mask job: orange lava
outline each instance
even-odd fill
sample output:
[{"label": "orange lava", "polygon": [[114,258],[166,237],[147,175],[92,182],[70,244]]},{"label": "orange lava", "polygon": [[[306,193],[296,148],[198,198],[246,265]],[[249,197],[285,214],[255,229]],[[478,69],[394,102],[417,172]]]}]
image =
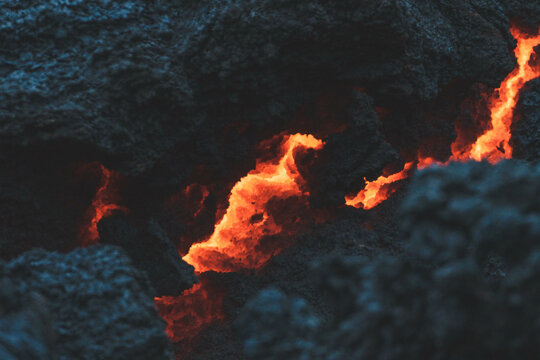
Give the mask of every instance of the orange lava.
[{"label": "orange lava", "polygon": [[221,272],[230,272],[248,268],[259,268],[273,256],[278,253],[280,249],[265,250],[260,247],[260,240],[265,236],[279,234],[282,230],[282,226],[275,222],[274,217],[267,211],[266,206],[270,200],[278,198],[289,198],[309,195],[301,189],[304,181],[298,171],[294,156],[295,152],[301,149],[321,149],[324,143],[311,135],[296,134],[286,136],[281,145],[281,154],[279,158],[257,163],[256,168],[238,181],[232,189],[229,198],[229,206],[220,222],[216,225],[213,233],[208,240],[192,245],[187,255],[182,258],[195,267],[196,272],[214,271]]},{"label": "orange lava", "polygon": [[124,207],[120,206],[115,203],[113,187],[113,182],[114,174],[102,165],[99,163],[99,168],[101,172],[101,185],[97,191],[85,216],[86,221],[80,229],[79,234],[79,240],[82,246],[88,246],[97,243],[99,239],[98,226],[99,221],[103,218],[110,215],[115,210],[120,210],[127,211]]},{"label": "orange lava", "polygon": [[201,283],[197,284],[190,289],[183,292],[182,296],[168,297],[161,297],[155,298],[155,305],[167,324],[166,331],[171,341],[175,342],[189,341],[198,335],[200,331],[216,320],[221,320],[225,318],[222,307],[224,293],[220,289],[213,287],[202,278]]},{"label": "orange lava", "polygon": [[[519,66],[507,76],[490,100],[490,127],[471,144],[465,141],[467,133],[459,134],[457,138],[452,145],[452,155],[447,162],[440,162],[432,157],[418,155],[416,163],[417,168],[421,169],[435,164],[440,165],[446,165],[452,161],[467,161],[471,160],[478,161],[486,160],[493,164],[512,157],[512,148],[510,144],[511,134],[511,127],[514,116],[514,110],[519,98],[519,92],[525,83],[540,76],[540,66],[531,66],[531,58],[534,52],[534,47],[540,44],[540,35],[532,36],[519,31],[516,27],[512,27],[511,32],[517,41],[517,46],[515,50],[515,55]],[[378,205],[389,197],[395,190],[387,185],[406,178],[415,162],[409,162],[401,172],[388,176],[381,176],[377,180],[367,183],[364,189],[354,196],[349,196],[345,198],[346,205],[366,209],[370,209]]]},{"label": "orange lava", "polygon": [[525,83],[540,76],[540,68],[531,66],[529,62],[534,51],[534,47],[540,44],[540,34],[535,36],[531,36],[520,31],[515,27],[511,27],[511,33],[517,41],[517,46],[515,50],[515,55],[519,66],[511,73],[505,79],[490,101],[491,105],[490,107],[491,121],[490,128],[476,140],[474,144],[464,148],[460,145],[459,136],[452,146],[452,154],[451,161],[462,161],[473,160],[477,161],[486,160],[493,164],[503,159],[507,159],[512,158],[512,148],[510,144],[511,134],[511,128],[514,112],[519,96],[519,92]]},{"label": "orange lava", "polygon": [[408,173],[413,166],[414,162],[405,163],[403,170],[397,173],[387,176],[381,176],[377,179],[373,181],[367,181],[364,189],[354,196],[346,196],[346,205],[364,209],[372,209],[387,199],[390,195],[397,190],[389,185],[395,182],[404,179],[408,177]]}]

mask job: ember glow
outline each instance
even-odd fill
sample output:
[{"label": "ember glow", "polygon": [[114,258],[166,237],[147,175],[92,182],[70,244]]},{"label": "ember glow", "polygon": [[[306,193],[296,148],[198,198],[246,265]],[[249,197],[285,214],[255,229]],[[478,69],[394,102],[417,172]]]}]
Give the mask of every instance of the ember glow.
[{"label": "ember glow", "polygon": [[[511,27],[511,33],[518,42],[515,51],[518,67],[507,76],[490,100],[490,123],[488,129],[472,143],[465,142],[466,134],[458,132],[458,136],[452,145],[452,155],[447,162],[443,163],[431,157],[418,155],[416,163],[417,168],[421,169],[435,164],[440,165],[445,165],[452,161],[467,161],[471,160],[478,161],[486,160],[493,164],[504,159],[512,158],[512,148],[510,144],[512,122],[514,118],[514,110],[519,98],[519,93],[521,89],[527,82],[540,76],[540,67],[531,65],[531,59],[535,47],[540,44],[540,35],[531,36],[520,31],[515,27]],[[365,188],[356,195],[345,197],[346,205],[364,209],[370,209],[378,205],[388,198],[396,190],[388,185],[407,177],[415,162],[409,162],[401,172],[388,176],[381,176],[376,181],[367,182]]]},{"label": "ember glow", "polygon": [[99,221],[103,218],[110,215],[113,211],[118,210],[127,211],[124,207],[120,206],[115,203],[113,187],[113,181],[116,175],[102,165],[98,163],[98,167],[101,174],[101,184],[96,193],[89,208],[88,209],[85,216],[85,220],[79,231],[79,240],[82,246],[86,246],[94,244],[99,240],[98,225]]},{"label": "ember glow", "polygon": [[295,152],[304,149],[321,149],[324,143],[311,135],[296,134],[285,137],[281,145],[281,154],[279,158],[257,163],[256,168],[238,181],[232,189],[229,198],[229,206],[220,222],[216,225],[213,233],[208,240],[192,245],[187,255],[182,258],[194,267],[197,272],[213,271],[222,272],[229,272],[249,268],[259,268],[281,249],[274,248],[270,253],[260,248],[260,241],[263,236],[273,235],[281,233],[282,227],[268,211],[266,207],[270,200],[277,198],[304,197],[309,194],[301,189],[304,181],[298,171],[294,156]]},{"label": "ember glow", "polygon": [[408,173],[414,165],[414,162],[405,163],[403,170],[397,173],[387,176],[381,176],[377,179],[373,181],[367,181],[364,189],[360,191],[357,195],[346,197],[346,205],[355,207],[357,208],[370,209],[375,207],[388,198],[396,189],[390,185],[397,181],[404,179],[408,177]]}]

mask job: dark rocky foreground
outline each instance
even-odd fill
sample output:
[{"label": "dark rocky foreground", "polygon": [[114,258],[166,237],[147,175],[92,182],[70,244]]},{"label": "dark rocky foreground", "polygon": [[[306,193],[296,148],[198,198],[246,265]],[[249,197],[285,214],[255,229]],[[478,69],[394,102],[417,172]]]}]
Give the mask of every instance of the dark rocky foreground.
[{"label": "dark rocky foreground", "polygon": [[[0,359],[168,359],[175,353],[185,359],[285,358],[374,359],[420,358],[451,359],[534,359],[538,345],[538,286],[539,168],[521,163],[455,165],[421,171],[388,201],[370,212],[342,208],[344,195],[357,191],[387,169],[399,169],[421,149],[442,160],[448,158],[456,119],[466,128],[487,112],[482,99],[515,67],[510,23],[535,33],[540,25],[540,2],[528,0],[347,0],[330,2],[309,0],[162,1],[0,0],[0,257],[6,262],[0,265]],[[196,282],[192,269],[175,252],[208,235],[233,183],[255,166],[255,159],[269,156],[259,143],[283,133],[307,132],[325,140],[325,149],[297,160],[310,189],[310,206],[327,214],[325,222],[283,241],[293,244],[257,272],[205,275],[206,281],[225,287],[224,310],[228,320],[210,325],[188,348],[170,346],[152,302],[154,296],[176,295]],[[81,223],[100,185],[99,162],[115,172],[115,196],[129,212],[104,219],[98,227],[103,245],[78,250]],[[523,88],[512,138],[516,158],[537,164],[540,154],[539,79]],[[202,184],[211,195],[188,197],[182,195],[188,184]],[[197,216],[192,204],[203,203]]]},{"label": "dark rocky foreground", "polygon": [[540,250],[540,168],[509,160],[494,167],[487,164],[454,164],[444,168],[433,168],[422,171],[414,177],[401,209],[403,235],[407,238],[404,253],[398,254],[345,255],[322,256],[316,259],[310,276],[330,312],[322,315],[304,299],[274,287],[262,291],[248,303],[237,319],[237,329],[244,338],[244,349],[248,357],[255,359],[313,359],[401,359],[405,358],[464,359],[494,358],[499,359],[537,359],[539,315],[537,308],[540,290],[538,285]]},{"label": "dark rocky foreground", "polygon": [[0,354],[4,359],[172,359],[172,349],[164,331],[165,323],[158,316],[153,306],[153,291],[144,273],[135,269],[126,255],[118,248],[107,246],[94,246],[86,249],[80,249],[67,254],[49,253],[42,250],[30,251],[2,266],[2,295],[0,304],[2,329],[0,333]]}]

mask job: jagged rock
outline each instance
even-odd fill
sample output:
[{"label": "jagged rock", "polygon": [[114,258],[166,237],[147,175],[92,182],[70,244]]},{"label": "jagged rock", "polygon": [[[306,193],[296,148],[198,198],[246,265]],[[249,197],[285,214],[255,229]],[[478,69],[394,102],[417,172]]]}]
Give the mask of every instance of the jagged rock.
[{"label": "jagged rock", "polygon": [[[378,2],[349,0],[340,2],[269,0],[262,1],[240,0],[225,2],[168,2],[134,0],[121,3],[102,0],[89,3],[82,1],[5,1],[0,4],[4,10],[0,18],[3,39],[0,99],[2,104],[0,134],[3,143],[18,147],[68,141],[99,151],[101,158],[130,174],[149,172],[158,162],[160,172],[173,165],[175,174],[169,181],[185,179],[202,158],[218,173],[230,170],[229,161],[242,161],[241,155],[267,135],[285,130],[293,112],[333,83],[345,83],[368,87],[378,98],[386,97],[387,101],[435,98],[442,87],[457,78],[496,86],[513,67],[508,21],[502,8],[496,0],[447,2],[440,0],[433,2],[403,0]],[[241,137],[249,139],[224,149],[218,145],[232,123],[247,123],[248,129]],[[180,158],[173,154],[190,149]],[[240,137],[232,131],[231,139]]]},{"label": "jagged rock", "polygon": [[[520,98],[516,108],[516,115],[517,121],[513,124],[512,131],[512,144],[514,149],[513,157],[533,162],[540,162],[540,79],[535,79],[524,86],[520,93]],[[537,55],[540,59],[540,48]]]},{"label": "jagged rock", "polygon": [[5,274],[13,283],[17,290],[23,293],[35,292],[47,302],[56,340],[56,350],[60,359],[172,359],[172,351],[164,330],[165,326],[164,322],[158,315],[153,305],[152,291],[145,274],[133,268],[130,261],[119,248],[108,246],[93,246],[85,249],[79,249],[67,254],[50,253],[43,250],[33,250],[24,254],[7,264]]},{"label": "jagged rock", "polygon": [[[312,275],[317,282],[320,293],[331,310],[331,316],[309,312],[315,319],[311,331],[295,332],[305,321],[287,315],[291,307],[278,305],[298,301],[281,294],[276,298],[273,316],[262,317],[268,307],[267,294],[262,293],[244,308],[243,319],[253,319],[248,331],[243,333],[247,355],[257,359],[266,354],[293,359],[321,358],[328,359],[462,359],[495,358],[503,360],[516,358],[535,359],[539,341],[537,336],[540,314],[537,305],[539,299],[540,229],[540,168],[514,161],[506,161],[494,167],[486,163],[471,163],[429,168],[418,173],[413,179],[402,209],[403,227],[410,241],[407,253],[396,256],[384,254],[374,258],[363,256],[330,256],[316,263]],[[291,344],[297,344],[295,354],[286,357]],[[260,341],[259,334],[267,334],[266,342]],[[282,319],[274,322],[268,318]]]},{"label": "jagged rock", "polygon": [[[320,321],[315,315],[305,300],[300,298],[288,297],[276,288],[270,288],[260,292],[257,297],[246,304],[246,311],[241,313],[237,320],[237,328],[240,333],[250,338],[244,344],[245,353],[253,358],[262,359],[275,359],[279,357],[294,359],[310,359],[304,355],[306,349],[314,346],[312,338],[313,332],[318,326]],[[267,348],[269,351],[260,351]]]},{"label": "jagged rock", "polygon": [[161,227],[155,221],[151,221],[142,229],[138,229],[134,222],[121,213],[117,213],[104,219],[99,223],[100,243],[119,246],[125,250],[132,260],[136,268],[147,273],[151,284],[155,291],[153,296],[173,296],[180,295],[182,291],[190,288],[197,282],[193,267],[182,260],[178,252]]},{"label": "jagged rock", "polygon": [[17,288],[10,279],[5,276],[5,265],[0,261],[0,358],[7,360],[29,360],[38,359],[49,360],[56,359],[55,352],[55,341],[46,302],[37,294],[33,292],[24,292]]},{"label": "jagged rock", "polygon": [[300,164],[299,170],[307,181],[311,189],[310,194],[317,204],[330,207],[339,206],[344,202],[345,195],[358,191],[365,186],[364,178],[371,180],[378,177],[386,166],[399,158],[398,154],[385,140],[380,122],[375,111],[372,98],[364,93],[356,91],[350,96],[349,104],[345,106],[344,122],[346,130],[328,136],[322,149],[317,152],[317,160],[310,162],[306,165]]},{"label": "jagged rock", "polygon": [[411,250],[420,257],[439,263],[445,263],[464,256],[472,249],[476,250],[478,259],[486,260],[489,254],[488,249],[498,249],[497,253],[510,261],[520,256],[538,241],[538,227],[540,223],[540,205],[538,201],[540,194],[540,168],[513,161],[504,161],[495,167],[487,163],[451,164],[447,167],[432,167],[420,172],[414,177],[410,191],[402,207],[402,222],[405,235],[409,239]]}]

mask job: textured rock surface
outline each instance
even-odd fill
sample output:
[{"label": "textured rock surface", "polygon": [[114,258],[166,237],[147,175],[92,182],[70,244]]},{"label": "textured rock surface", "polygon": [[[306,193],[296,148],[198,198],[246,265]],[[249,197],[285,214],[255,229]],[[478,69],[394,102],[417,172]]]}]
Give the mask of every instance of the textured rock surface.
[{"label": "textured rock surface", "polygon": [[143,229],[139,229],[121,212],[104,219],[99,223],[100,243],[119,246],[124,249],[131,259],[136,268],[147,273],[151,284],[154,290],[153,297],[181,295],[182,291],[191,288],[196,281],[193,267],[182,260],[177,250],[169,240],[161,227],[154,221],[149,222]]},{"label": "textured rock surface", "polygon": [[4,264],[0,262],[0,358],[6,360],[24,360],[41,359],[46,360],[55,359],[55,340],[48,312],[46,301],[36,293],[20,291],[10,279],[6,277]]},{"label": "textured rock surface", "polygon": [[[534,162],[540,161],[540,79],[536,79],[527,84],[522,90],[516,113],[519,118],[513,127],[512,132],[512,144],[514,148],[514,157]],[[540,58],[540,48],[537,56]]]},{"label": "textured rock surface", "polygon": [[164,330],[164,321],[159,318],[153,305],[152,291],[144,274],[133,268],[129,260],[120,249],[108,246],[95,246],[85,249],[80,249],[64,255],[37,250],[26,253],[10,262],[6,267],[5,272],[19,292],[27,294],[34,291],[47,302],[56,340],[56,350],[60,359],[165,359],[172,358],[171,348]]},{"label": "textured rock surface", "polygon": [[[495,1],[389,1],[379,2],[350,0],[333,3],[318,1],[260,1],[240,0],[228,2],[163,2],[134,0],[120,3],[101,0],[96,2],[58,1],[3,1],[0,30],[3,39],[1,76],[4,80],[0,88],[0,137],[6,145],[26,146],[67,140],[99,151],[109,163],[131,174],[148,171],[161,159],[175,165],[176,177],[188,177],[194,164],[204,157],[215,171],[224,171],[227,162],[236,160],[268,132],[276,133],[283,130],[294,110],[333,83],[346,83],[368,87],[373,93],[390,101],[397,99],[430,99],[436,97],[440,88],[457,78],[483,82],[495,87],[512,68],[508,22],[502,7]],[[235,131],[225,131],[233,123],[248,123],[246,138],[253,137],[223,151],[217,144],[226,132],[231,140],[240,137]]]},{"label": "textured rock surface", "polygon": [[[388,0],[376,2],[365,0],[327,1],[291,0],[179,1],[51,1],[0,0],[0,36],[4,42],[0,54],[0,152],[5,168],[15,169],[0,174],[0,221],[5,224],[0,242],[1,257],[9,258],[39,244],[53,250],[71,249],[80,220],[93,195],[91,184],[85,192],[66,181],[73,173],[70,164],[99,160],[103,165],[132,177],[138,191],[130,196],[142,198],[129,209],[143,213],[158,212],[164,198],[194,182],[230,185],[254,167],[257,143],[285,131],[306,132],[329,137],[327,155],[331,167],[320,170],[328,174],[319,186],[320,197],[333,203],[362,184],[363,177],[371,178],[408,146],[416,151],[421,140],[433,135],[442,149],[437,152],[443,156],[452,138],[453,113],[441,114],[439,105],[466,94],[472,83],[481,82],[495,88],[514,66],[508,14],[535,14],[536,2],[491,0],[457,1]],[[370,112],[364,112],[361,102],[340,120],[329,130],[325,122],[305,121],[293,126],[296,113],[303,107],[316,107],[317,99],[338,89],[348,97],[355,97],[352,87],[363,86],[377,107],[384,106],[391,114],[380,130]],[[158,214],[152,214],[170,236],[179,237]],[[226,202],[227,190],[217,196],[217,205]],[[347,162],[343,161],[343,146],[350,150]],[[336,131],[349,122],[350,131]],[[357,167],[371,150],[369,161]],[[348,173],[340,180],[332,172]],[[383,135],[395,149],[380,141]]]},{"label": "textured rock surface", "polygon": [[[316,264],[313,276],[317,279],[319,290],[332,310],[332,315],[324,322],[314,320],[309,331],[293,331],[308,323],[288,315],[291,306],[279,306],[284,303],[291,304],[300,301],[282,293],[274,295],[273,317],[283,321],[274,321],[260,315],[268,312],[268,292],[260,294],[245,307],[246,313],[240,319],[257,319],[250,326],[250,331],[243,331],[247,320],[240,324],[240,331],[246,339],[244,344],[247,354],[254,358],[262,358],[269,353],[284,357],[294,344],[292,359],[324,358],[339,359],[393,359],[416,358],[451,359],[493,358],[510,360],[516,358],[535,359],[537,326],[540,315],[537,309],[540,249],[540,209],[538,200],[540,192],[540,168],[509,160],[494,167],[487,164],[455,164],[442,168],[436,167],[422,171],[413,179],[410,191],[403,205],[403,227],[409,239],[409,251],[403,256],[380,255],[374,259],[366,256],[332,256]],[[304,304],[301,314],[321,320],[312,307]],[[278,341],[279,334],[290,334]]]}]

